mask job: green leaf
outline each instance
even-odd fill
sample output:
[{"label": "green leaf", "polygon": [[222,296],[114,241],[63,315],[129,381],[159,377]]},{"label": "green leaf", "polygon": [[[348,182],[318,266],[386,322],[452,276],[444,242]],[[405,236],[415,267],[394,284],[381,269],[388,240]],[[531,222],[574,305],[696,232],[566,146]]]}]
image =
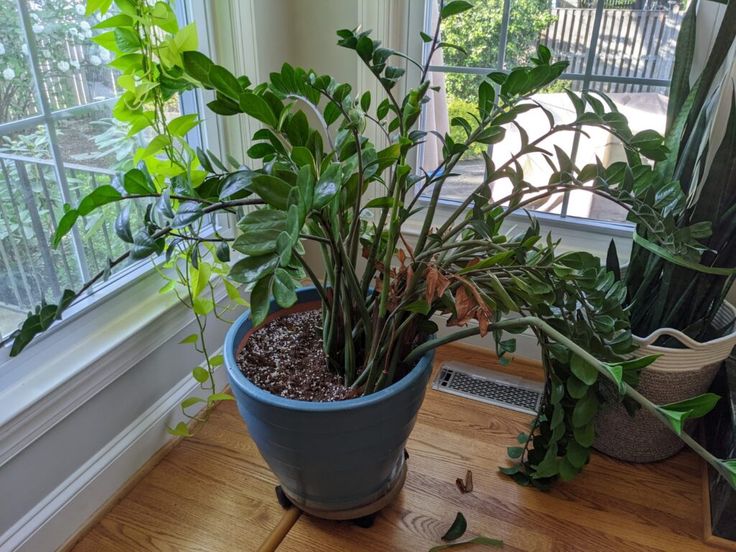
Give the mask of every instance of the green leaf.
[{"label": "green leaf", "polygon": [[213,87],[217,89],[219,92],[237,102],[240,102],[240,96],[242,92],[242,88],[236,77],[225,68],[219,65],[213,65],[209,69],[209,81]]},{"label": "green leaf", "polygon": [[202,383],[206,382],[210,376],[209,371],[204,368],[200,366],[198,366],[193,369],[192,374],[193,377],[197,382]]},{"label": "green leaf", "polygon": [[444,6],[440,13],[440,17],[443,19],[462,13],[472,8],[472,4],[465,0],[452,0],[444,5]]},{"label": "green leaf", "polygon": [[258,326],[264,322],[268,314],[270,303],[271,290],[273,279],[270,275],[258,280],[251,293],[251,316],[253,323],[253,327]]},{"label": "green leaf", "polygon": [[203,85],[211,87],[212,86],[209,80],[210,69],[214,64],[207,56],[197,51],[186,51],[182,53],[183,64],[186,74],[203,84]]},{"label": "green leaf", "polygon": [[509,458],[516,459],[520,458],[522,456],[524,449],[521,447],[508,447],[507,449],[507,453],[509,457]]},{"label": "green leaf", "polygon": [[178,343],[180,344],[195,344],[197,343],[200,335],[195,333],[188,336],[183,339]]},{"label": "green leaf", "polygon": [[123,187],[128,194],[135,195],[143,195],[155,193],[155,190],[145,175],[140,169],[134,168],[125,173],[123,180]]},{"label": "green leaf", "polygon": [[199,118],[198,114],[189,114],[180,116],[170,121],[167,126],[170,133],[174,136],[179,137],[183,137],[193,128],[199,124]]},{"label": "green leaf", "polygon": [[338,192],[339,186],[339,180],[341,172],[341,167],[339,163],[332,163],[321,175],[315,187],[314,193],[313,206],[316,209],[320,209],[332,200]]},{"label": "green leaf", "polygon": [[678,435],[682,433],[683,425],[686,420],[698,418],[703,416],[712,410],[720,399],[718,395],[711,393],[707,393],[689,399],[656,407],[660,413],[666,416],[671,425]]},{"label": "green leaf", "polygon": [[124,53],[129,53],[136,52],[141,46],[141,41],[139,36],[133,27],[118,27],[113,30],[117,48]]},{"label": "green leaf", "polygon": [[568,377],[566,385],[568,392],[573,399],[579,399],[583,397],[587,393],[589,386],[580,380],[576,376],[572,375]]},{"label": "green leaf", "polygon": [[156,155],[166,147],[171,146],[171,139],[166,135],[158,135],[152,139],[146,148],[138,150],[135,155],[134,160],[137,163],[142,160]]},{"label": "green leaf", "polygon": [[595,367],[577,355],[573,354],[571,357],[570,368],[573,374],[584,383],[589,386],[596,382],[598,375],[598,373]]},{"label": "green leaf", "polygon": [[205,402],[205,400],[199,397],[190,397],[188,398],[183,400],[180,404],[180,405],[182,409],[186,409],[199,403]]},{"label": "green leaf", "polygon": [[222,354],[218,354],[209,358],[209,364],[214,367],[222,365],[224,362],[224,357]]},{"label": "green leaf", "polygon": [[120,200],[122,196],[118,190],[109,185],[104,185],[94,189],[90,194],[89,194],[81,200],[77,210],[79,216],[85,216],[103,205]]},{"label": "green leaf", "polygon": [[587,447],[591,447],[595,439],[595,423],[591,421],[591,422],[584,426],[580,427],[573,427],[574,440],[582,446]]},{"label": "green leaf", "polygon": [[249,188],[268,204],[277,209],[285,211],[288,207],[288,199],[292,186],[285,181],[275,176],[269,175],[259,175],[252,178]]},{"label": "green leaf", "polygon": [[292,278],[287,271],[282,268],[275,269],[273,285],[273,295],[279,305],[283,308],[288,308],[294,305],[297,301],[296,286]]},{"label": "green leaf", "polygon": [[254,173],[246,168],[229,174],[223,181],[223,185],[219,197],[222,200],[230,198],[236,194],[248,189],[249,185],[251,184]]},{"label": "green leaf", "polygon": [[594,418],[598,410],[599,403],[594,391],[590,390],[586,395],[575,404],[572,416],[572,422],[574,427],[581,427],[590,423]]},{"label": "green leaf", "polygon": [[479,86],[478,96],[479,98],[479,112],[482,119],[484,119],[490,115],[493,109],[495,98],[495,91],[492,85],[488,81],[483,81]]},{"label": "green leaf", "polygon": [[246,91],[240,94],[239,101],[240,108],[243,112],[273,128],[278,128],[278,121],[268,102],[261,97],[249,91]]},{"label": "green leaf", "polygon": [[464,516],[461,512],[458,512],[455,519],[444,535],[441,538],[442,540],[447,541],[452,541],[457,539],[462,536],[465,532],[467,528],[467,522]]},{"label": "green leaf", "polygon": [[568,441],[565,459],[574,467],[580,469],[586,464],[590,455],[590,451],[588,447],[586,447],[575,441]]},{"label": "green leaf", "polygon": [[730,482],[732,487],[736,489],[736,460],[728,460],[721,463],[725,469],[730,475],[731,479]]},{"label": "green leaf", "polygon": [[253,283],[274,271],[278,263],[279,257],[274,254],[266,254],[268,255],[253,256],[245,257],[234,264],[230,272],[230,278],[239,283],[248,284]]},{"label": "green leaf", "polygon": [[197,220],[203,216],[203,209],[200,203],[192,201],[188,201],[181,204],[171,224],[172,228],[181,228],[186,226]]},{"label": "green leaf", "polygon": [[408,304],[401,309],[410,312],[418,313],[426,316],[430,312],[431,307],[425,300],[421,299]]},{"label": "green leaf", "polygon": [[172,435],[182,437],[189,437],[192,435],[189,431],[187,424],[183,422],[179,422],[174,428],[168,427],[167,432]]},{"label": "green leaf", "polygon": [[503,547],[504,544],[502,540],[494,539],[482,536],[479,536],[466,541],[445,544],[436,546],[430,549],[429,552],[440,552],[440,551],[452,548],[457,548],[475,544],[488,546],[491,547]]},{"label": "green leaf", "polygon": [[224,401],[230,401],[235,400],[233,396],[227,393],[212,393],[207,398],[207,402],[209,406],[217,402]]},{"label": "green leaf", "polygon": [[54,248],[57,248],[60,243],[62,238],[71,230],[79,217],[79,212],[75,209],[68,209],[60,219],[53,237],[52,244]]}]

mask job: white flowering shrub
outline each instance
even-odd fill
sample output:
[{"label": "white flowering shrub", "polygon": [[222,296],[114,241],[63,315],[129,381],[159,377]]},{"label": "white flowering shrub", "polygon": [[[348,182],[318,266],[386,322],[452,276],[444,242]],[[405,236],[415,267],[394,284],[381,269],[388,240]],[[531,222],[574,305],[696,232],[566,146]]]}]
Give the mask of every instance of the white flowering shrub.
[{"label": "white flowering shrub", "polygon": [[[52,109],[68,108],[98,99],[115,95],[114,76],[104,63],[109,60],[109,53],[90,39],[99,32],[93,28],[99,22],[97,16],[85,17],[85,0],[21,0],[27,3],[30,13],[41,73],[47,88]],[[30,67],[29,49],[21,26],[16,0],[0,0],[0,123],[23,119],[39,112]]]}]

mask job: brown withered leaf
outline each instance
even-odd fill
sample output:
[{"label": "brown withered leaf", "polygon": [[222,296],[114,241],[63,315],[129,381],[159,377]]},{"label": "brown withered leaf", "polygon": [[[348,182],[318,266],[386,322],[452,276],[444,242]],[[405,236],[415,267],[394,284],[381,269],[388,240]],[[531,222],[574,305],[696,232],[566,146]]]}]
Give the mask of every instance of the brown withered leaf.
[{"label": "brown withered leaf", "polygon": [[491,311],[476,288],[468,281],[462,279],[461,284],[455,292],[455,313],[448,322],[448,326],[466,326],[470,320],[473,319],[478,320],[480,335],[483,336],[487,334],[490,322]]},{"label": "brown withered leaf", "polygon": [[425,277],[427,287],[425,296],[427,303],[431,305],[435,299],[439,299],[445,293],[450,283],[449,279],[442,274],[436,266],[428,266]]},{"label": "brown withered leaf", "polygon": [[467,291],[465,285],[461,285],[456,289],[454,299],[455,299],[456,319],[455,321],[456,325],[465,325],[474,317],[473,312],[477,304],[472,296]]},{"label": "brown withered leaf", "polygon": [[397,255],[399,261],[402,266],[405,264],[406,256],[406,255],[402,248],[401,250],[399,247]]},{"label": "brown withered leaf", "polygon": [[456,478],[456,485],[461,493],[465,494],[473,491],[473,478],[471,470],[467,470],[465,480],[461,478]]}]

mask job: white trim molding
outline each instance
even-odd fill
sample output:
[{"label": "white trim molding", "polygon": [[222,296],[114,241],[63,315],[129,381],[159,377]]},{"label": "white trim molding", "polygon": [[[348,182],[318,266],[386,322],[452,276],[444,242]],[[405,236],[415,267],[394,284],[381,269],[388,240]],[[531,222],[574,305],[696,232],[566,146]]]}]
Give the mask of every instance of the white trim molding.
[{"label": "white trim molding", "polygon": [[[104,310],[96,310],[93,316],[82,317],[69,327],[73,334],[57,332],[2,367],[13,378],[4,385],[0,382],[0,467],[6,463],[85,403],[169,340],[191,322],[192,318],[189,310],[178,302],[171,293],[163,296],[156,293],[162,283],[159,273],[153,272],[139,282],[110,299]],[[221,285],[216,294],[218,302],[226,296]]]},{"label": "white trim molding", "polygon": [[[158,451],[174,438],[166,432],[167,427],[186,420],[179,407],[180,402],[190,396],[207,397],[192,376],[188,375],[137,418],[92,457],[0,536],[0,550],[12,550],[16,552],[50,552],[57,549],[77,533],[136,473]],[[226,383],[225,369],[218,369],[215,373],[217,388],[223,388]]]}]

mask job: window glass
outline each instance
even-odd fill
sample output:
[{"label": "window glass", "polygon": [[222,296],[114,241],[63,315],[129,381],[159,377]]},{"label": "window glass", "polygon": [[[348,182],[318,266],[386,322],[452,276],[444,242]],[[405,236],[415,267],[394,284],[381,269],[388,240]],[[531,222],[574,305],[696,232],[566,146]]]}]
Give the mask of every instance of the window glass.
[{"label": "window glass", "polygon": [[[110,184],[115,173],[132,168],[133,153],[146,137],[129,138],[125,128],[114,120],[111,114],[119,92],[115,72],[107,65],[110,55],[90,39],[101,32],[93,27],[100,21],[98,16],[85,17],[86,0],[20,0],[21,11],[17,0],[0,0],[0,337],[12,332],[28,311],[43,299],[56,300],[64,288],[78,289],[90,276],[106,268],[109,260],[125,252],[126,246],[116,236],[113,226],[121,206],[115,204],[108,205],[83,220],[55,250],[49,240],[63,214],[65,202],[76,205],[80,199],[97,187]],[[180,101],[173,100],[166,108],[171,118],[181,114]],[[143,215],[139,207],[133,204],[130,212],[133,220]]]},{"label": "window glass", "polygon": [[[606,93],[627,118],[634,132],[651,128],[663,133],[666,119],[668,85],[673,66],[675,45],[685,7],[676,2],[657,0],[581,0],[570,2],[548,0],[496,0],[475,1],[475,8],[448,20],[442,38],[467,50],[467,56],[457,49],[446,48],[432,59],[432,82],[443,89],[434,96],[424,120],[425,129],[461,135],[461,127],[449,127],[452,119],[465,113],[477,114],[477,88],[484,75],[492,71],[526,63],[540,42],[548,46],[556,59],[566,59],[570,64],[561,79],[534,97],[563,122],[575,116],[572,106],[564,91],[565,86],[575,91],[592,90]],[[498,166],[508,160],[519,143],[518,128],[508,126],[506,141],[491,147],[477,145],[455,168],[454,175],[443,188],[443,199],[461,201],[483,181],[483,148]],[[566,216],[620,222],[626,219],[625,210],[604,199],[582,191],[538,199],[529,205],[535,210]],[[605,132],[593,130],[588,138],[562,134],[545,142],[547,148],[557,145],[570,154],[578,166],[594,161],[597,155],[605,163],[623,159],[621,146]],[[549,177],[550,169],[539,153],[523,159],[521,163],[527,182],[545,184]],[[538,109],[520,115],[518,122],[532,139],[548,130],[547,117]],[[422,168],[431,172],[439,161],[440,150],[439,139],[432,137],[423,149]],[[498,200],[507,194],[511,183],[500,180],[490,184],[492,196]],[[428,0],[428,33],[436,22],[438,2]]]}]

